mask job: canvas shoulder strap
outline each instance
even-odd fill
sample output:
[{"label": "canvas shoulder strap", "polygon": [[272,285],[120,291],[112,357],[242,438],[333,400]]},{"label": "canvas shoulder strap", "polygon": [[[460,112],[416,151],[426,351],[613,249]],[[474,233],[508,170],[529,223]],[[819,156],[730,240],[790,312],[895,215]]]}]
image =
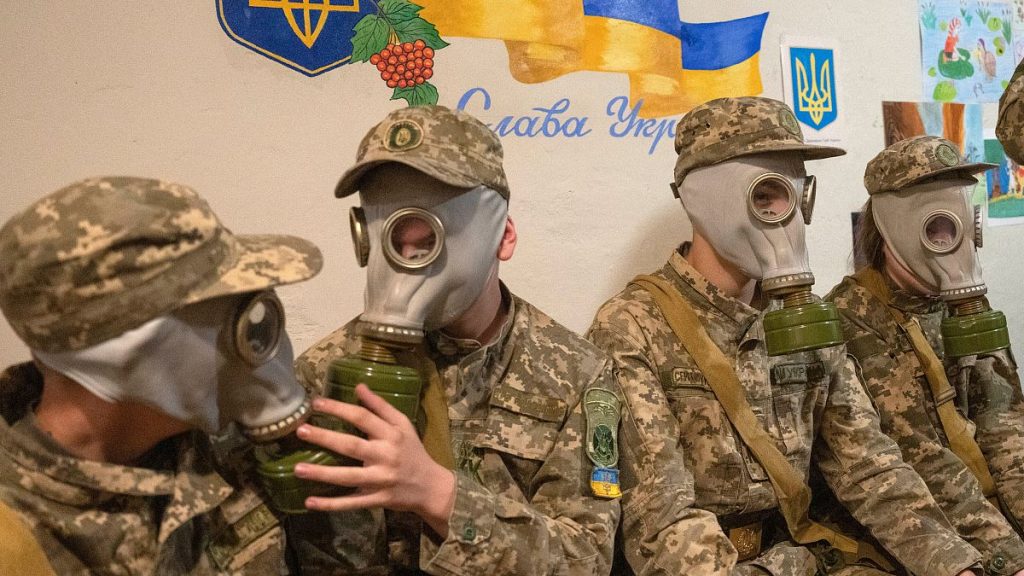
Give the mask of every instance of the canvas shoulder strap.
[{"label": "canvas shoulder strap", "polygon": [[791,465],[759,423],[749,404],[732,364],[709,336],[692,307],[671,283],[652,276],[639,276],[631,281],[652,295],[672,329],[705,377],[710,387],[746,446],[766,471],[776,492],[780,507],[792,537],[797,543],[806,544],[825,540],[841,551],[852,554],[859,550],[856,541],[810,519],[808,513],[812,493],[801,476]]},{"label": "canvas shoulder strap", "polygon": [[0,500],[0,574],[16,574],[30,576],[55,576],[55,573],[46,556],[35,537],[17,514]]},{"label": "canvas shoulder strap", "polygon": [[936,407],[943,430],[950,444],[950,448],[969,468],[978,480],[986,498],[992,499],[996,493],[995,484],[981,450],[971,433],[966,419],[957,411],[953,402],[956,393],[950,384],[941,361],[928,342],[917,318],[909,318],[891,304],[891,292],[880,272],[867,266],[850,277],[883,304],[906,335],[921,365],[935,401]]}]

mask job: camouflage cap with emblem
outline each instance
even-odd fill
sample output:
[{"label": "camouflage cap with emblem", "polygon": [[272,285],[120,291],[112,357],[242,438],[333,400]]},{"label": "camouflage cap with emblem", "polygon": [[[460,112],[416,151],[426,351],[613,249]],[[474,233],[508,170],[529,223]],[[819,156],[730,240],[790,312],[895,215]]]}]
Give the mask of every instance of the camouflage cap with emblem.
[{"label": "camouflage cap with emblem", "polygon": [[965,163],[955,144],[943,138],[934,136],[918,136],[894,143],[885,149],[868,162],[864,176],[864,184],[869,194],[897,191],[914,184],[944,176],[949,178],[970,177],[998,166],[994,164],[984,163]]},{"label": "camouflage cap with emblem", "polygon": [[344,173],[335,189],[335,197],[345,197],[358,191],[360,179],[371,169],[386,163],[395,162],[409,166],[452,186],[470,189],[482,185],[499,192],[507,201],[510,194],[503,166],[503,149],[498,136],[484,124],[467,113],[440,106],[416,106],[395,110],[368,132],[359,145],[355,164]]},{"label": "camouflage cap with emblem", "polygon": [[105,177],[79,181],[44,197],[10,219],[0,230],[0,307],[14,330],[30,348],[48,352],[79,350],[102,342],[186,305],[219,296],[255,291],[308,279],[320,271],[323,257],[313,244],[297,237],[276,235],[233,235],[218,219],[205,200],[185,185],[134,177]]},{"label": "camouflage cap with emblem", "polygon": [[675,167],[675,183],[679,186],[689,171],[747,155],[770,152],[799,152],[806,161],[845,155],[845,151],[839,148],[805,143],[798,121],[789,107],[784,102],[762,97],[716,98],[689,111],[678,123],[675,138],[675,147],[678,157]]}]

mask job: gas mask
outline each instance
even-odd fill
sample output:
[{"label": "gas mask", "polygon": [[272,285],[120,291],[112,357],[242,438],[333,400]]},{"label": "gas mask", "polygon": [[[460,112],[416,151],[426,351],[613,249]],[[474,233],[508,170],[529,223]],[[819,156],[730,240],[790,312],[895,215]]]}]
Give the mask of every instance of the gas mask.
[{"label": "gas mask", "polygon": [[404,188],[375,192],[371,195],[362,194],[362,207],[351,209],[350,218],[353,239],[359,264],[368,268],[364,311],[361,317],[360,334],[384,341],[409,344],[421,341],[424,331],[444,327],[465,312],[479,296],[489,278],[497,273],[496,252],[504,232],[504,224],[507,217],[507,202],[498,192],[482,186],[467,191],[455,190],[425,197],[422,191]]},{"label": "gas mask", "polygon": [[783,298],[783,309],[765,313],[764,322],[768,354],[773,356],[833,346],[843,342],[838,313],[831,304],[814,301],[809,287],[815,282],[809,266],[805,240],[805,226],[810,223],[816,195],[815,177],[805,175],[802,159],[794,154],[769,153],[745,156],[717,164],[695,169],[687,173],[677,194],[688,213],[694,228],[712,244],[716,252],[751,278],[760,280],[763,292],[771,298]]},{"label": "gas mask", "polygon": [[292,432],[307,416],[310,406],[304,390],[295,379],[292,367],[293,354],[290,341],[284,329],[284,310],[272,290],[248,295],[220,297],[187,306],[99,344],[82,350],[52,353],[35,351],[35,356],[44,364],[67,375],[99,397],[111,402],[131,400],[146,404],[208,433],[215,433],[231,422],[236,422],[247,437],[256,442],[270,441]]},{"label": "gas mask", "polygon": [[[420,401],[424,380],[418,369],[400,363],[403,354],[422,341],[425,331],[444,327],[460,316],[476,301],[489,279],[497,273],[497,249],[503,235],[507,216],[507,202],[498,192],[482,186],[469,190],[451,188],[426,192],[407,180],[399,179],[362,196],[362,206],[350,209],[351,230],[358,263],[367,269],[365,309],[356,328],[361,340],[360,352],[333,360],[328,368],[325,396],[358,405],[355,388],[360,382],[402,412],[422,433]],[[293,472],[282,468],[277,475],[294,488],[287,502],[278,503],[278,509],[287,512],[304,512],[303,497],[325,487],[295,478]],[[344,422],[318,415],[314,424],[359,436],[362,432]],[[359,465],[343,457],[329,455],[328,465]]]},{"label": "gas mask", "polygon": [[947,355],[957,357],[995,351],[1009,346],[1005,316],[1000,312],[991,310],[984,297],[987,291],[976,249],[981,247],[983,238],[980,207],[971,207],[969,190],[976,182],[974,178],[938,180],[910,186],[896,192],[879,193],[872,196],[872,213],[879,230],[895,259],[936,295],[950,305],[951,316],[942,322],[942,332]]}]

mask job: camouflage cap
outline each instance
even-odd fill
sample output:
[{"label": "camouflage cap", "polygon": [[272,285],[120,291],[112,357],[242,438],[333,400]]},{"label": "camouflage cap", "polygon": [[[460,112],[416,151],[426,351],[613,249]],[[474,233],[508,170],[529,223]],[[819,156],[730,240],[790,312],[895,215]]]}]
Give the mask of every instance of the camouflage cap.
[{"label": "camouflage cap", "polygon": [[675,167],[675,184],[680,185],[688,172],[694,169],[712,165],[742,156],[761,153],[791,151],[800,153],[806,161],[844,155],[845,151],[839,148],[806,144],[798,122],[790,108],[784,102],[762,97],[737,97],[711,100],[691,110],[679,122],[676,129],[675,146],[678,157]]},{"label": "camouflage cap", "polygon": [[498,136],[476,118],[459,110],[452,110],[442,106],[414,106],[395,110],[368,132],[359,145],[355,164],[344,173],[335,190],[336,197],[344,197],[358,191],[360,178],[372,168],[390,162],[405,164],[450,185],[465,188],[472,188],[483,185],[497,191],[508,201],[510,194],[503,166],[503,149]]},{"label": "camouflage cap", "polygon": [[323,263],[319,250],[307,241],[286,235],[235,236],[221,224],[207,203],[191,189],[179,184],[132,177],[108,177],[80,181],[48,195],[13,217],[0,230],[0,307],[13,328],[30,348],[48,352],[76,350],[95,345],[186,305],[218,296],[254,291],[307,279],[318,273]]},{"label": "camouflage cap", "polygon": [[908,186],[942,175],[947,175],[952,178],[958,177],[970,177],[998,166],[986,163],[964,163],[956,145],[945,139],[934,136],[918,136],[894,143],[885,149],[868,162],[864,176],[864,184],[869,194],[900,190]]}]

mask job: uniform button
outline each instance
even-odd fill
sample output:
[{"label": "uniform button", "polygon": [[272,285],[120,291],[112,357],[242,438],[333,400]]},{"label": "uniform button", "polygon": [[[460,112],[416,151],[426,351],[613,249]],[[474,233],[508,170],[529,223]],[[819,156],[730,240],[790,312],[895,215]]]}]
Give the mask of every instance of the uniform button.
[{"label": "uniform button", "polygon": [[463,539],[466,541],[471,541],[475,538],[476,534],[476,530],[474,525],[472,521],[467,521],[463,529]]},{"label": "uniform button", "polygon": [[999,571],[1003,570],[1006,566],[1006,561],[1004,556],[997,554],[991,560],[990,564],[993,569]]}]

